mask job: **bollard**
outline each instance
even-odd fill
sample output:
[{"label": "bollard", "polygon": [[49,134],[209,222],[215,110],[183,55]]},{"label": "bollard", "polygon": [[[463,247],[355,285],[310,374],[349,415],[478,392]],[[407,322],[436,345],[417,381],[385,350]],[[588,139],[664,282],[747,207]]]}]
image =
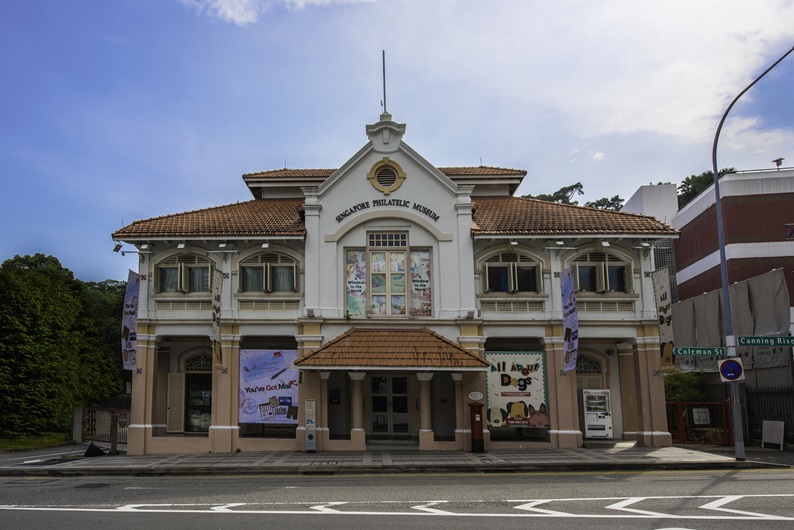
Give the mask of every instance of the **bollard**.
[{"label": "bollard", "polygon": [[117,413],[111,414],[110,433],[110,443],[111,445],[110,450],[110,454],[118,454],[117,448],[118,428],[118,423],[119,417]]}]

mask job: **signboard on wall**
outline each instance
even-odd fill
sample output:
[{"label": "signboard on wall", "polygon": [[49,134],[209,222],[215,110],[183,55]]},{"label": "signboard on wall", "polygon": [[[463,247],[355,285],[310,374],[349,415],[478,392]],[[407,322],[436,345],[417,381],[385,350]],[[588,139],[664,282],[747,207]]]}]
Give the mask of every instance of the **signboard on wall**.
[{"label": "signboard on wall", "polygon": [[486,352],[486,360],[491,364],[487,376],[487,415],[489,428],[519,427],[550,428],[550,420],[545,369],[545,355],[540,352]]},{"label": "signboard on wall", "polygon": [[297,356],[297,350],[240,350],[239,423],[246,423],[296,425],[298,417],[298,371],[293,364]]}]

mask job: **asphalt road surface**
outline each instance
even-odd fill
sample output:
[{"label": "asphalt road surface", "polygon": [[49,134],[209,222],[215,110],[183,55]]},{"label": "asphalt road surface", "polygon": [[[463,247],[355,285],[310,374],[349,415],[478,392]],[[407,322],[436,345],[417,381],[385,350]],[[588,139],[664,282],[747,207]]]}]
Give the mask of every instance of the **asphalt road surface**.
[{"label": "asphalt road surface", "polygon": [[596,529],[788,529],[794,527],[794,470],[727,471],[494,474],[385,475],[181,477],[0,477],[0,528],[134,529],[163,527],[178,529],[228,528],[329,529],[462,529],[569,528]]}]

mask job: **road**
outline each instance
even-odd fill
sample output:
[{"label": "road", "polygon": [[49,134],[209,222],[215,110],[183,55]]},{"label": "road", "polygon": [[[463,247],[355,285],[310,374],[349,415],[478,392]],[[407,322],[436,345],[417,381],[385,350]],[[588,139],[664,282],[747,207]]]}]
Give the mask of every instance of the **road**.
[{"label": "road", "polygon": [[743,529],[752,526],[767,529],[794,527],[794,470],[750,470],[666,472],[454,474],[294,476],[162,477],[0,477],[0,528],[134,528],[163,527],[194,530],[206,528],[352,529],[431,528],[436,530],[469,528],[508,529],[526,527],[570,529],[573,525],[596,529]]}]

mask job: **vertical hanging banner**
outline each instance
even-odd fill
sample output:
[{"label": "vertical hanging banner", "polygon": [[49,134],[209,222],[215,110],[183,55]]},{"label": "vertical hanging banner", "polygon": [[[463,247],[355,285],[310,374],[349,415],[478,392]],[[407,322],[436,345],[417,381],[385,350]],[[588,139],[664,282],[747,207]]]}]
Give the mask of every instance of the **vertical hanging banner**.
[{"label": "vertical hanging banner", "polygon": [[578,347],[578,315],[576,303],[574,284],[571,269],[568,268],[563,271],[561,279],[561,288],[563,315],[564,337],[564,365],[563,370],[566,372],[575,371],[576,367]]},{"label": "vertical hanging banner", "polygon": [[212,316],[212,332],[213,354],[213,364],[215,369],[222,369],[223,365],[221,339],[221,294],[223,277],[223,273],[217,269],[213,268],[212,289],[212,302],[211,306]]},{"label": "vertical hanging banner", "polygon": [[294,365],[298,350],[240,350],[239,423],[271,424],[297,424],[298,414],[298,371]]},{"label": "vertical hanging banner", "polygon": [[672,317],[672,310],[669,275],[667,266],[651,273],[654,289],[655,300],[659,325],[660,345],[660,372],[666,373],[674,372],[676,368],[675,364],[673,330]]},{"label": "vertical hanging banner", "polygon": [[137,362],[137,322],[138,306],[140,287],[140,276],[131,269],[128,274],[128,278],[125,293],[122,321],[122,348],[123,368],[129,370],[135,370]]}]

